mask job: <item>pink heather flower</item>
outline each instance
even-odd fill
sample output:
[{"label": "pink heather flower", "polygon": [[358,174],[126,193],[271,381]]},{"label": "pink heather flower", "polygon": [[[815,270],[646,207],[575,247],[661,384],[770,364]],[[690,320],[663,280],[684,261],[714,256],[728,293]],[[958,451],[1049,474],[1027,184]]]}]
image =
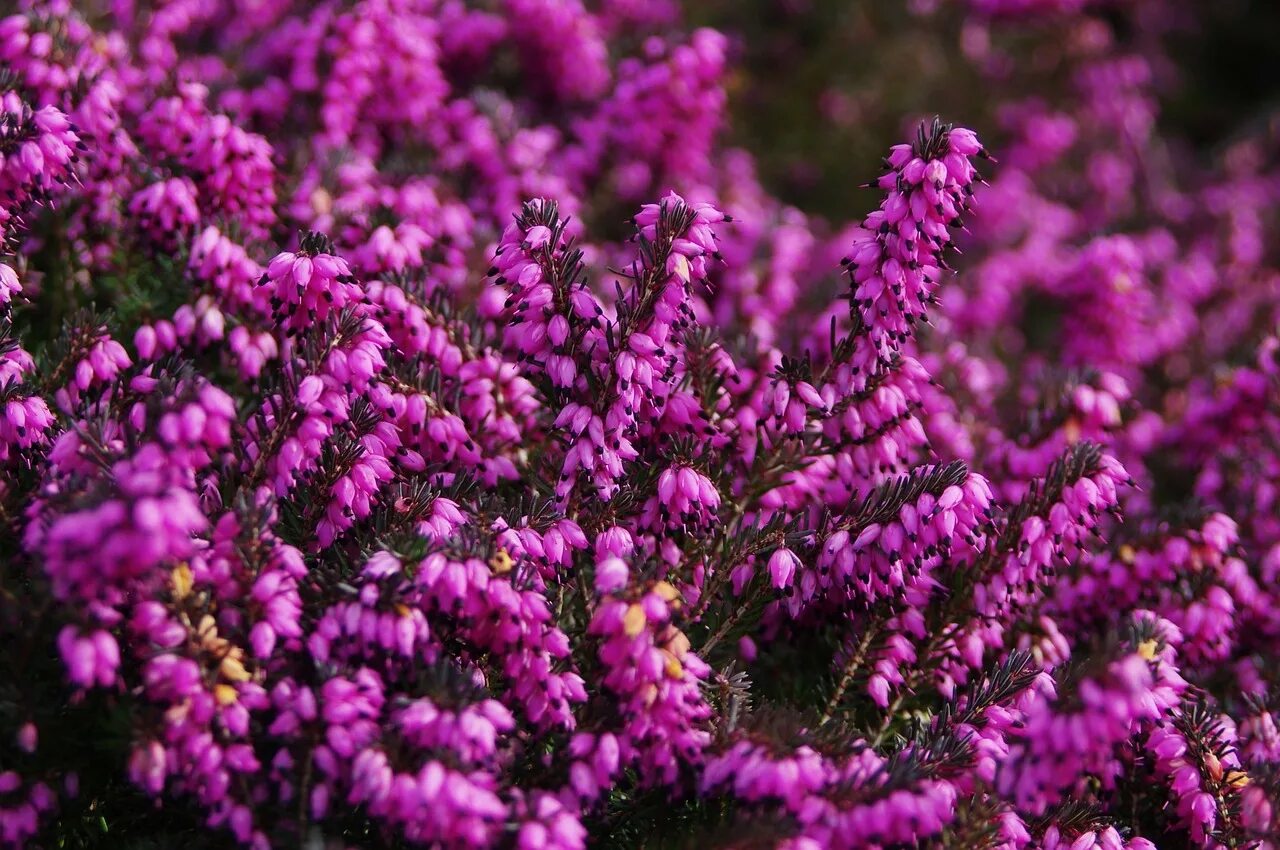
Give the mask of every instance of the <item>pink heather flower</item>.
[{"label": "pink heather flower", "polygon": [[576,0],[565,2],[548,2],[544,0],[506,0],[505,7],[508,25],[528,74],[538,86],[565,100],[591,99],[599,96],[609,82],[607,47],[602,37],[597,19]]},{"label": "pink heather flower", "polygon": [[936,123],[922,129],[915,145],[896,145],[887,159],[888,171],[878,182],[889,194],[884,203],[866,218],[846,259],[852,286],[850,301],[852,312],[862,320],[877,358],[884,362],[914,331],[915,325],[925,319],[927,307],[943,274],[942,253],[951,240],[949,229],[968,208],[973,184],[978,177],[969,158],[986,153],[972,132],[963,128],[956,129]]},{"label": "pink heather flower", "polygon": [[11,303],[15,295],[23,290],[17,274],[15,270],[6,264],[0,264],[0,304],[7,305]]},{"label": "pink heather flower", "polygon": [[113,637],[104,631],[98,631],[88,635],[79,632],[76,627],[68,625],[59,633],[58,646],[71,682],[81,687],[108,686],[115,682],[116,670],[120,662],[119,649]]},{"label": "pink heather flower", "polygon": [[4,119],[0,135],[3,145],[0,162],[0,194],[8,200],[0,209],[0,227],[7,231],[21,221],[22,211],[30,204],[43,202],[54,197],[57,188],[71,179],[71,171],[84,148],[76,129],[64,112],[52,105],[35,108],[12,94],[0,101],[0,119]]},{"label": "pink heather flower", "polygon": [[780,548],[771,555],[768,562],[768,570],[772,586],[778,589],[784,589],[790,586],[797,570],[802,565],[799,559],[790,549]]},{"label": "pink heather flower", "polygon": [[[0,848],[48,842],[92,800],[118,842],[165,843],[170,823],[191,821],[223,843],[262,850],[360,832],[389,845],[574,849],[694,823],[709,844],[750,836],[795,850],[985,844],[1016,850],[1152,850],[1139,831],[1187,847],[1266,846],[1277,836],[1280,610],[1280,350],[1273,250],[1280,179],[1267,135],[1235,127],[1215,157],[1183,157],[1177,122],[1160,121],[1156,82],[1178,63],[1146,4],[1045,0],[967,0],[954,10],[962,32],[956,80],[980,80],[1003,164],[995,169],[975,132],[934,121],[887,154],[876,209],[860,221],[825,220],[770,195],[752,152],[725,148],[730,90],[743,86],[728,35],[685,26],[677,3],[628,0],[360,0],[349,4],[114,2],[91,16],[64,0],[26,0],[0,22],[0,636],[23,669],[0,686]],[[856,94],[820,85],[838,121],[893,112],[873,74]],[[842,269],[848,293],[826,304],[823,282]]]},{"label": "pink heather flower", "polygon": [[629,576],[629,571],[627,565],[620,557],[609,557],[597,564],[596,569],[595,588],[598,593],[611,593],[622,589],[626,586]]},{"label": "pink heather flower", "polygon": [[345,261],[332,255],[322,236],[312,236],[305,239],[301,253],[284,252],[273,258],[258,285],[269,294],[272,319],[289,327],[301,328],[323,321],[332,313],[361,298],[361,291]]},{"label": "pink heather flower", "polygon": [[169,180],[153,183],[135,194],[129,205],[129,211],[141,229],[148,232],[157,240],[171,239],[194,226],[199,218],[196,200],[196,190],[191,181],[185,178],[174,178]]}]

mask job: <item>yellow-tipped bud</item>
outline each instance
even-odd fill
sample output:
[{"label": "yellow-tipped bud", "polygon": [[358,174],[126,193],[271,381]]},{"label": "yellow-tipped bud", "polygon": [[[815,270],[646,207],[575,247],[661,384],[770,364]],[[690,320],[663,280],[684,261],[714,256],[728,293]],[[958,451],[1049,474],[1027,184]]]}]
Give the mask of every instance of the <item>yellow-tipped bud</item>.
[{"label": "yellow-tipped bud", "polygon": [[666,658],[664,667],[666,675],[672,679],[678,680],[682,678],[683,674],[683,666],[681,661],[672,655],[668,654]]},{"label": "yellow-tipped bud", "polygon": [[664,580],[656,583],[653,588],[654,592],[667,603],[678,603],[681,597],[680,592],[671,584]]},{"label": "yellow-tipped bud", "polygon": [[171,576],[172,591],[174,599],[179,601],[184,599],[192,593],[194,581],[192,572],[188,564],[184,562],[173,569]]},{"label": "yellow-tipped bud", "polygon": [[229,655],[222,659],[220,666],[220,672],[223,677],[232,682],[240,682],[247,681],[251,678],[251,674],[247,670],[239,659],[234,655]]},{"label": "yellow-tipped bud", "polygon": [[1234,770],[1227,773],[1224,780],[1227,785],[1238,789],[1247,786],[1250,782],[1250,778],[1246,772],[1239,770]]},{"label": "yellow-tipped bud", "polygon": [[647,621],[647,618],[641,605],[632,603],[628,608],[623,618],[623,623],[624,633],[629,637],[636,637],[643,631]]},{"label": "yellow-tipped bud", "polygon": [[496,575],[503,575],[511,571],[515,562],[505,548],[499,548],[489,562],[492,572]]},{"label": "yellow-tipped bud", "polygon": [[1137,650],[1138,654],[1144,659],[1148,661],[1155,661],[1158,647],[1156,640],[1152,639],[1148,639],[1139,644]]}]

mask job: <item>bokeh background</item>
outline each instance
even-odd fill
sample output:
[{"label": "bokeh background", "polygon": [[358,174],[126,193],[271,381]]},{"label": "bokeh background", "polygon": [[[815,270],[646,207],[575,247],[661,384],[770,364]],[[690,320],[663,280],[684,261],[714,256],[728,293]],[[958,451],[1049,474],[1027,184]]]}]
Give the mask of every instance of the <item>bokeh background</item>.
[{"label": "bokeh background", "polygon": [[[982,20],[960,3],[871,0],[705,0],[683,4],[690,22],[716,28],[732,37],[736,72],[730,83],[733,142],[755,153],[762,181],[774,194],[804,210],[840,221],[865,212],[878,202],[874,192],[856,192],[853,187],[869,178],[867,168],[915,127],[919,119],[940,112],[977,130],[998,151],[1000,130],[988,69],[996,73],[1002,97],[1018,91],[1050,100],[1071,85],[1065,66],[1073,50],[1087,49],[1065,19],[1051,15]],[[1151,56],[1143,41],[1160,40],[1160,52],[1172,60],[1155,67],[1161,136],[1188,146],[1198,158],[1213,159],[1236,138],[1275,121],[1280,107],[1280,3],[1273,0],[1206,0],[1192,4],[1169,0],[1135,6],[1125,3],[1093,6],[1089,14],[1107,25],[1119,43]]]}]

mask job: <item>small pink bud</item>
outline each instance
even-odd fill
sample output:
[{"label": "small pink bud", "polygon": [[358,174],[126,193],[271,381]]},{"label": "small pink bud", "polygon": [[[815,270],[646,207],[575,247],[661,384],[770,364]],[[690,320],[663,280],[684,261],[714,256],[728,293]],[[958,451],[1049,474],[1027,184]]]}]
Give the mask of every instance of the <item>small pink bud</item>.
[{"label": "small pink bud", "polygon": [[17,735],[17,744],[20,749],[29,754],[36,750],[38,743],[38,734],[36,725],[30,721],[21,726]]}]

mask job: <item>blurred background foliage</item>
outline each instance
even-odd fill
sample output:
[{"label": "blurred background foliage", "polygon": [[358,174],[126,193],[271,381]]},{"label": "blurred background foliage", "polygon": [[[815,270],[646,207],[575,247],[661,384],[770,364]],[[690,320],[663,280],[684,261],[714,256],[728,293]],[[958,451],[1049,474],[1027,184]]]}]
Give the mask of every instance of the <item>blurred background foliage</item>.
[{"label": "blurred background foliage", "polygon": [[[997,103],[975,57],[995,52],[1018,57],[1000,70],[1002,91],[1049,95],[1070,85],[1063,59],[1081,33],[1067,30],[1062,19],[1020,20],[1016,26],[977,22],[957,0],[702,0],[684,6],[692,23],[718,28],[733,38],[736,63],[730,86],[732,102],[731,140],[755,153],[764,185],[791,204],[837,221],[862,214],[876,202],[876,195],[852,189],[875,175],[867,169],[923,118],[937,113],[974,128],[999,151]],[[1145,39],[1161,39],[1170,63],[1156,69],[1163,131],[1195,154],[1210,158],[1237,134],[1272,120],[1280,108],[1280,0],[1194,0],[1194,18],[1179,0],[1149,3],[1138,11],[1120,2],[1091,7],[1090,13],[1112,30],[1121,44],[1142,51]]]}]

